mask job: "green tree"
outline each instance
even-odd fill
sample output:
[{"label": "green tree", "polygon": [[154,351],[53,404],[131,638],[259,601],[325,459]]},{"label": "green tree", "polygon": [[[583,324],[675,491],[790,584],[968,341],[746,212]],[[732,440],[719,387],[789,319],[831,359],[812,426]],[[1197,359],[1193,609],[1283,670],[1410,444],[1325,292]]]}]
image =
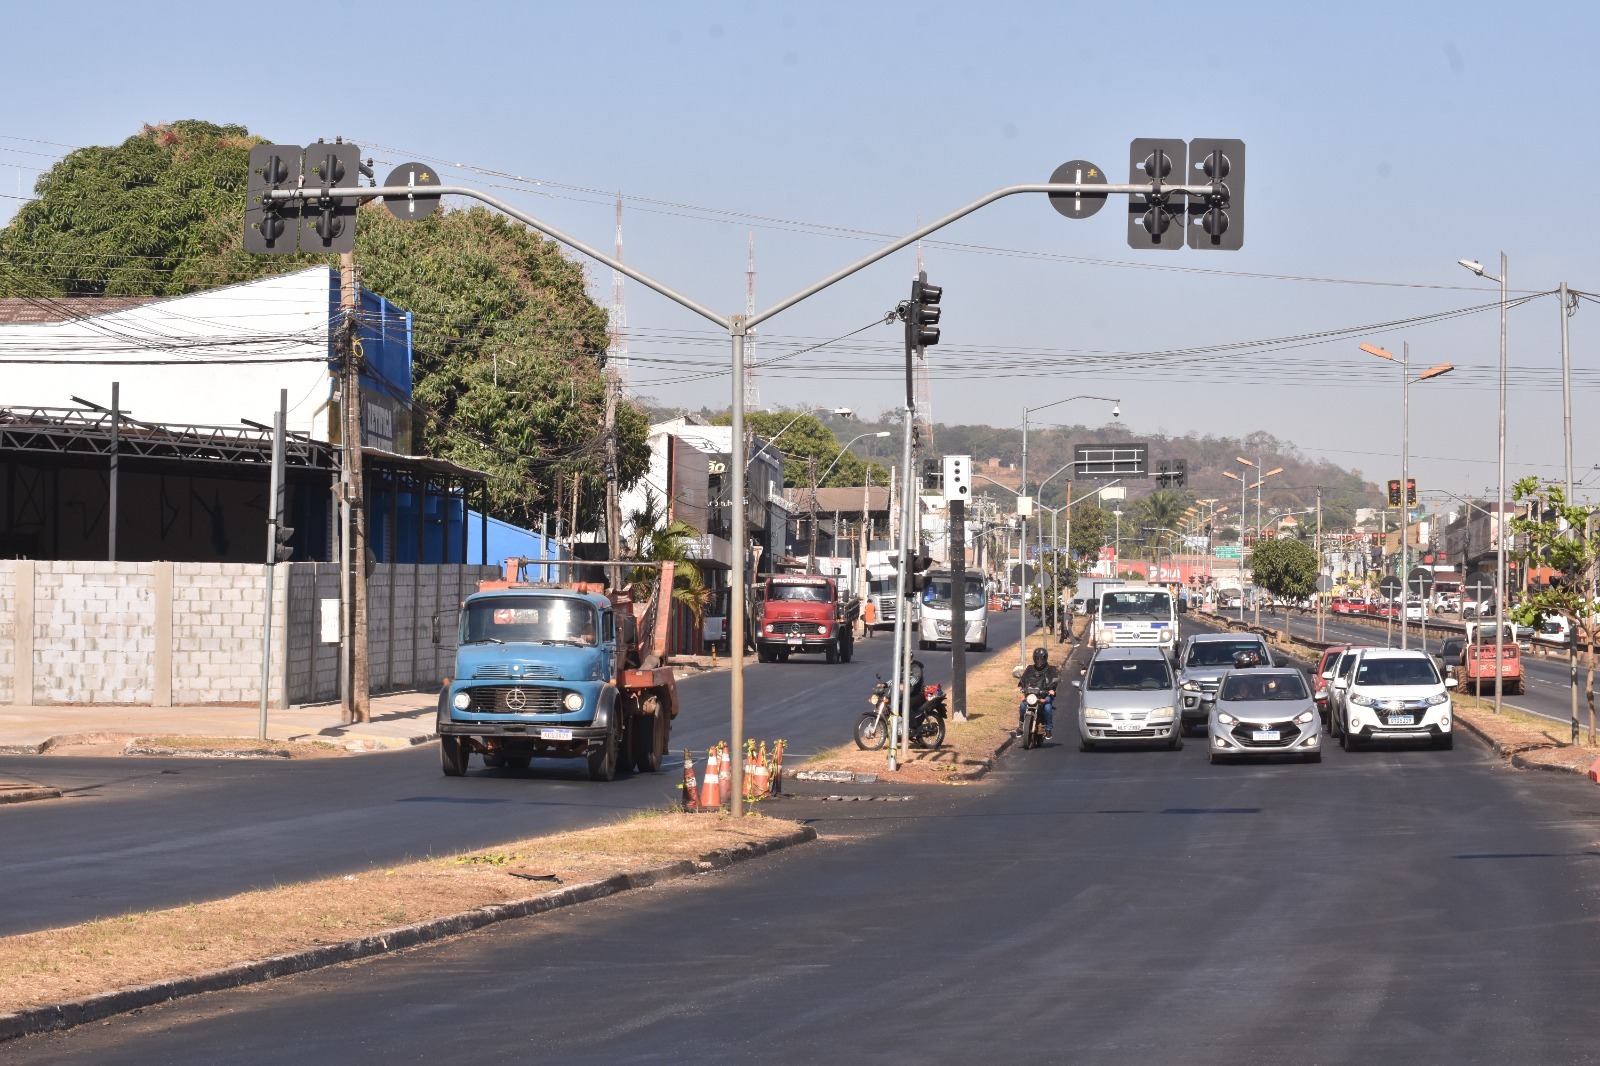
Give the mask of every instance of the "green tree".
[{"label": "green tree", "polygon": [[[810,487],[810,462],[815,461],[815,474],[820,478],[836,458],[837,463],[818,487],[862,486],[866,477],[871,477],[871,485],[886,486],[889,480],[888,471],[878,464],[860,459],[853,451],[844,453],[834,432],[813,415],[781,411],[771,412],[754,411],[746,413],[746,424],[750,432],[771,442],[770,449],[784,455],[784,483],[786,487]],[[714,424],[726,425],[732,420],[728,414],[713,417]]]},{"label": "green tree", "polygon": [[[665,509],[659,497],[650,488],[645,489],[643,506],[626,517],[632,531],[630,551],[634,560],[657,563],[669,562],[674,565],[672,600],[689,607],[697,627],[703,622],[703,614],[710,595],[692,548],[700,533],[682,520],[667,521]],[[629,571],[629,585],[634,599],[642,603],[654,596],[660,581],[660,566],[638,566]]]},{"label": "green tree", "polygon": [[[1585,692],[1589,715],[1588,743],[1596,743],[1595,675],[1596,651],[1593,636],[1600,625],[1600,603],[1592,594],[1600,564],[1600,540],[1595,534],[1593,510],[1569,504],[1562,486],[1527,476],[1513,484],[1513,499],[1528,504],[1525,512],[1510,518],[1511,532],[1522,547],[1511,554],[1524,565],[1551,567],[1559,576],[1549,584],[1532,591],[1508,614],[1516,623],[1537,628],[1549,617],[1565,618],[1569,632],[1569,666],[1575,683],[1579,643],[1583,643],[1587,670]],[[1578,740],[1579,725],[1575,717],[1571,723],[1572,741]]]},{"label": "green tree", "polygon": [[[374,203],[359,215],[356,256],[364,284],[414,313],[416,449],[489,472],[493,511],[525,526],[558,506],[576,477],[580,489],[579,526],[596,529],[602,513],[605,312],[586,295],[584,271],[553,243],[485,209],[441,211],[423,222],[402,222]],[[65,157],[36,183],[37,200],[27,203],[0,233],[0,294],[42,296],[91,294],[171,296],[334,261],[330,256],[254,256],[241,249],[249,147],[261,140],[242,126],[186,120],[144,129],[118,146],[81,148]],[[638,407],[619,404],[619,483],[632,485],[647,467],[647,421]]]},{"label": "green tree", "polygon": [[1132,518],[1134,527],[1154,527],[1158,531],[1143,539],[1153,544],[1161,535],[1159,529],[1178,530],[1184,513],[1193,504],[1193,499],[1188,493],[1174,489],[1158,489],[1135,504],[1132,516],[1124,514],[1124,519]]},{"label": "green tree", "polygon": [[1092,561],[1097,560],[1100,549],[1113,538],[1115,526],[1115,516],[1108,510],[1095,505],[1074,508],[1072,515],[1070,549],[1077,558]]},{"label": "green tree", "polygon": [[[1304,543],[1286,537],[1257,541],[1248,563],[1254,583],[1277,598],[1296,600],[1305,598],[1316,591],[1319,568],[1316,552]],[[1290,614],[1284,611],[1284,633],[1286,641],[1289,636]]]}]

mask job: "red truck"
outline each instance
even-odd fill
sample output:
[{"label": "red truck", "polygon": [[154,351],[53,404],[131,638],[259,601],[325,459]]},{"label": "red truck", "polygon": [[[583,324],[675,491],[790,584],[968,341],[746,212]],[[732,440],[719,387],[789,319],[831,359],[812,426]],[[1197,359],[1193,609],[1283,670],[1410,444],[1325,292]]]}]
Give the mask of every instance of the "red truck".
[{"label": "red truck", "polygon": [[[1463,686],[1470,685],[1475,693],[1493,692],[1496,669],[1496,645],[1492,641],[1463,646],[1461,662],[1456,668],[1456,675]],[[1519,646],[1513,641],[1503,642],[1504,659],[1501,671],[1501,692],[1518,696],[1524,692],[1523,672]]]},{"label": "red truck", "polygon": [[775,575],[765,583],[759,610],[756,638],[758,661],[765,663],[786,661],[793,653],[822,653],[828,663],[849,662],[853,652],[854,601],[844,602],[834,579],[815,575]]}]

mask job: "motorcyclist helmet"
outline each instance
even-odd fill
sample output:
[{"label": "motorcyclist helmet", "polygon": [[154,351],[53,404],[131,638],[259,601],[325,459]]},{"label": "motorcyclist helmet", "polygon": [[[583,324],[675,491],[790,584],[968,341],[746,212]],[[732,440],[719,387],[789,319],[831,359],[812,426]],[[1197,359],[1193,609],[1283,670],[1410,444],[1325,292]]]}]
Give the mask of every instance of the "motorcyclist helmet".
[{"label": "motorcyclist helmet", "polygon": [[924,674],[924,664],[920,661],[914,659],[911,664],[908,678],[909,682],[908,687],[913,690],[920,689],[923,684]]},{"label": "motorcyclist helmet", "polygon": [[1043,667],[1048,665],[1048,652],[1046,648],[1042,647],[1038,647],[1033,650],[1032,657],[1033,664],[1038,667]]}]

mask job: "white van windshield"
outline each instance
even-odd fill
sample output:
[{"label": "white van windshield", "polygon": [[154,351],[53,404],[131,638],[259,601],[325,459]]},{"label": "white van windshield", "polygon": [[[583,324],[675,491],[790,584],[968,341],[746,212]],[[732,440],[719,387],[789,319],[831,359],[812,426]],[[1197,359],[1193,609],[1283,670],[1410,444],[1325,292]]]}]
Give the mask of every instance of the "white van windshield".
[{"label": "white van windshield", "polygon": [[1173,613],[1173,603],[1170,594],[1164,591],[1111,591],[1102,595],[1100,612],[1102,619],[1169,619]]}]

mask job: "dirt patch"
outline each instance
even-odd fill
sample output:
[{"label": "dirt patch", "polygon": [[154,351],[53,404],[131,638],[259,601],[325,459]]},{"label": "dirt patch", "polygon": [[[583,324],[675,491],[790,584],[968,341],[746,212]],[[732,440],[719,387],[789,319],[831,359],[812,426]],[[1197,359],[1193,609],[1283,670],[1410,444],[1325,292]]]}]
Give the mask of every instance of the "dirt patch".
[{"label": "dirt patch", "polygon": [[755,842],[772,841],[794,833],[798,823],[769,817],[657,813],[634,816],[611,826],[510,842],[490,850],[414,862],[340,877],[258,891],[184,907],[124,915],[55,930],[0,938],[0,1013],[59,1002],[365,936],[411,923],[458,914],[484,905],[529,899],[553,888],[638,871]]},{"label": "dirt patch", "polygon": [[1576,745],[1568,740],[1569,730],[1558,723],[1507,708],[1497,715],[1492,711],[1493,701],[1459,693],[1454,698],[1454,709],[1458,720],[1487,738],[1498,755],[1520,768],[1545,768],[1584,774],[1600,754],[1600,749],[1589,745],[1583,733]]},{"label": "dirt patch", "polygon": [[215,755],[226,757],[285,758],[314,758],[343,757],[352,753],[346,747],[331,742],[299,740],[287,741],[232,737],[173,735],[135,736],[126,745],[124,753],[130,755],[182,755],[186,756]]}]

